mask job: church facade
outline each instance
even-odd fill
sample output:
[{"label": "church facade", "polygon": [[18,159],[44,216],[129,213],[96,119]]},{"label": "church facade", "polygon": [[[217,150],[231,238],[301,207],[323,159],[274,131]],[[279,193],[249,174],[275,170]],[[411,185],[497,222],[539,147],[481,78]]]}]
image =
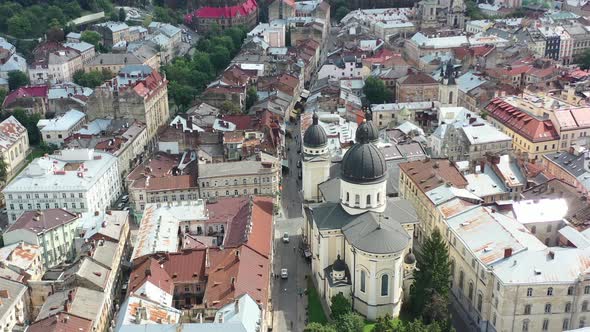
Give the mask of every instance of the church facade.
[{"label": "church facade", "polygon": [[[315,115],[313,123],[305,132],[303,142],[303,169],[304,197],[317,198],[307,201],[315,201],[304,206],[305,225],[304,230],[304,239],[312,255],[311,265],[314,284],[323,300],[330,306],[331,296],[341,293],[350,299],[354,310],[372,320],[387,314],[398,316],[404,299],[408,295],[416,260],[411,250],[413,229],[418,220],[415,211],[409,201],[386,196],[387,168],[384,156],[378,146],[378,132],[368,112],[367,120],[360,125],[356,133],[357,142],[349,148],[339,164],[331,161],[327,149],[327,138]],[[335,176],[329,177],[330,169],[339,166],[340,170]]]},{"label": "church facade", "polygon": [[455,29],[464,29],[466,18],[465,16],[466,12],[466,6],[463,0],[421,0],[418,4],[418,16],[420,20],[420,25],[421,29],[438,28],[445,26]]}]

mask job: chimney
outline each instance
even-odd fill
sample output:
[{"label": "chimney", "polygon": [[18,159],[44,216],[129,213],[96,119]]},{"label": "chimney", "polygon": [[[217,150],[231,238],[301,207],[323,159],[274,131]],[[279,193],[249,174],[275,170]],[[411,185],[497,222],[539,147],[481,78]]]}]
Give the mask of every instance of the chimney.
[{"label": "chimney", "polygon": [[511,257],[512,253],[512,248],[505,248],[504,251],[504,258],[508,258]]},{"label": "chimney", "polygon": [[145,270],[145,275],[146,277],[151,276],[151,271],[149,268]]},{"label": "chimney", "polygon": [[554,260],[555,256],[555,255],[554,251],[549,251],[548,255],[548,259],[550,260]]},{"label": "chimney", "polygon": [[477,119],[474,117],[470,117],[469,119],[469,123],[470,125],[476,122]]},{"label": "chimney", "polygon": [[75,291],[71,290],[68,293],[68,302],[72,302],[73,300],[73,294],[74,296],[73,292]]},{"label": "chimney", "polygon": [[95,211],[94,214],[95,216],[99,216],[99,211]]}]

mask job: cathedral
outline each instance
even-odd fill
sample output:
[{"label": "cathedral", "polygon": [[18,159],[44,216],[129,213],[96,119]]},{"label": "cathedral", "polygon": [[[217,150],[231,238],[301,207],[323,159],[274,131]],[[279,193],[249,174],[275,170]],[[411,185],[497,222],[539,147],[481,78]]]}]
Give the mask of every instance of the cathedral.
[{"label": "cathedral", "polygon": [[418,11],[420,22],[420,29],[436,28],[434,29],[444,26],[454,29],[463,29],[465,25],[466,6],[463,0],[423,0],[418,3]]},{"label": "cathedral", "polygon": [[321,297],[329,306],[332,296],[341,293],[349,299],[356,311],[372,320],[387,314],[398,316],[404,299],[408,296],[416,260],[411,250],[414,225],[418,222],[416,212],[409,201],[385,195],[388,175],[385,158],[379,147],[379,131],[373,123],[370,111],[356,132],[356,143],[350,147],[339,162],[333,162],[328,151],[328,140],[325,132],[318,122],[318,116],[314,113],[312,125],[305,131],[303,139],[303,193],[307,203],[304,207],[304,240],[310,249],[313,281]]}]

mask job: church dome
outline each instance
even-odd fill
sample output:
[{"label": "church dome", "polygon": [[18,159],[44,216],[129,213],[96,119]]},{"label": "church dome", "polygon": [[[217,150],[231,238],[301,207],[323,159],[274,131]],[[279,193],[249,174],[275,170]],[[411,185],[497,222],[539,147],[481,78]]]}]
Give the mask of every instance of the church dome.
[{"label": "church dome", "polygon": [[416,262],[416,258],[414,254],[410,252],[405,256],[404,261],[405,264],[414,264]]},{"label": "church dome", "polygon": [[369,140],[370,138],[368,126],[364,126],[357,135],[357,143],[352,146],[345,154],[342,160],[341,171],[341,178],[347,182],[360,184],[365,183],[379,182],[385,178],[387,169],[385,159],[381,151],[373,144]]},{"label": "church dome", "polygon": [[333,271],[338,272],[344,272],[346,269],[346,264],[340,257],[340,255],[338,255],[336,260],[334,262],[332,268]]},{"label": "church dome", "polygon": [[327,136],[323,128],[319,125],[319,121],[318,117],[315,112],[313,115],[313,122],[311,126],[306,130],[304,134],[303,141],[304,146],[309,147],[315,148],[325,146],[327,143]]},{"label": "church dome", "polygon": [[372,121],[370,119],[366,119],[368,120],[363,121],[359,127],[357,129],[356,134],[356,138],[357,142],[361,142],[359,141],[364,138],[363,135],[367,135],[366,139],[370,142],[373,143],[377,142],[379,137],[379,131]]}]

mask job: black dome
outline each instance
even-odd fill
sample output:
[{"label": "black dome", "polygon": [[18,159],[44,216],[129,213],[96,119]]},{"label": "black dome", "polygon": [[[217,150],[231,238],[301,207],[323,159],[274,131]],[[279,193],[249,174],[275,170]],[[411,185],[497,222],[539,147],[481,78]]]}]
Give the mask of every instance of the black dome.
[{"label": "black dome", "polygon": [[332,269],[333,271],[338,272],[342,272],[346,270],[346,264],[340,257],[340,255],[338,255],[337,258],[333,264]]},{"label": "black dome", "polygon": [[[363,121],[356,131],[356,141],[359,142],[364,139],[368,140],[368,141],[373,143],[378,141],[379,135],[379,131],[372,121],[369,119],[370,120]],[[368,137],[362,137],[366,135]]]},{"label": "black dome", "polygon": [[367,128],[365,128],[360,138],[359,143],[354,144],[346,153],[342,159],[341,174],[342,179],[348,182],[355,183],[364,183],[379,182],[385,177],[387,169],[385,159],[381,151],[373,144],[368,141]]},{"label": "black dome", "polygon": [[314,148],[323,146],[327,144],[327,136],[323,128],[319,124],[318,117],[316,113],[314,113],[313,118],[313,122],[311,126],[305,131],[303,139],[304,146]]},{"label": "black dome", "polygon": [[414,254],[410,252],[405,256],[404,261],[405,264],[414,264],[416,262],[416,258]]}]

